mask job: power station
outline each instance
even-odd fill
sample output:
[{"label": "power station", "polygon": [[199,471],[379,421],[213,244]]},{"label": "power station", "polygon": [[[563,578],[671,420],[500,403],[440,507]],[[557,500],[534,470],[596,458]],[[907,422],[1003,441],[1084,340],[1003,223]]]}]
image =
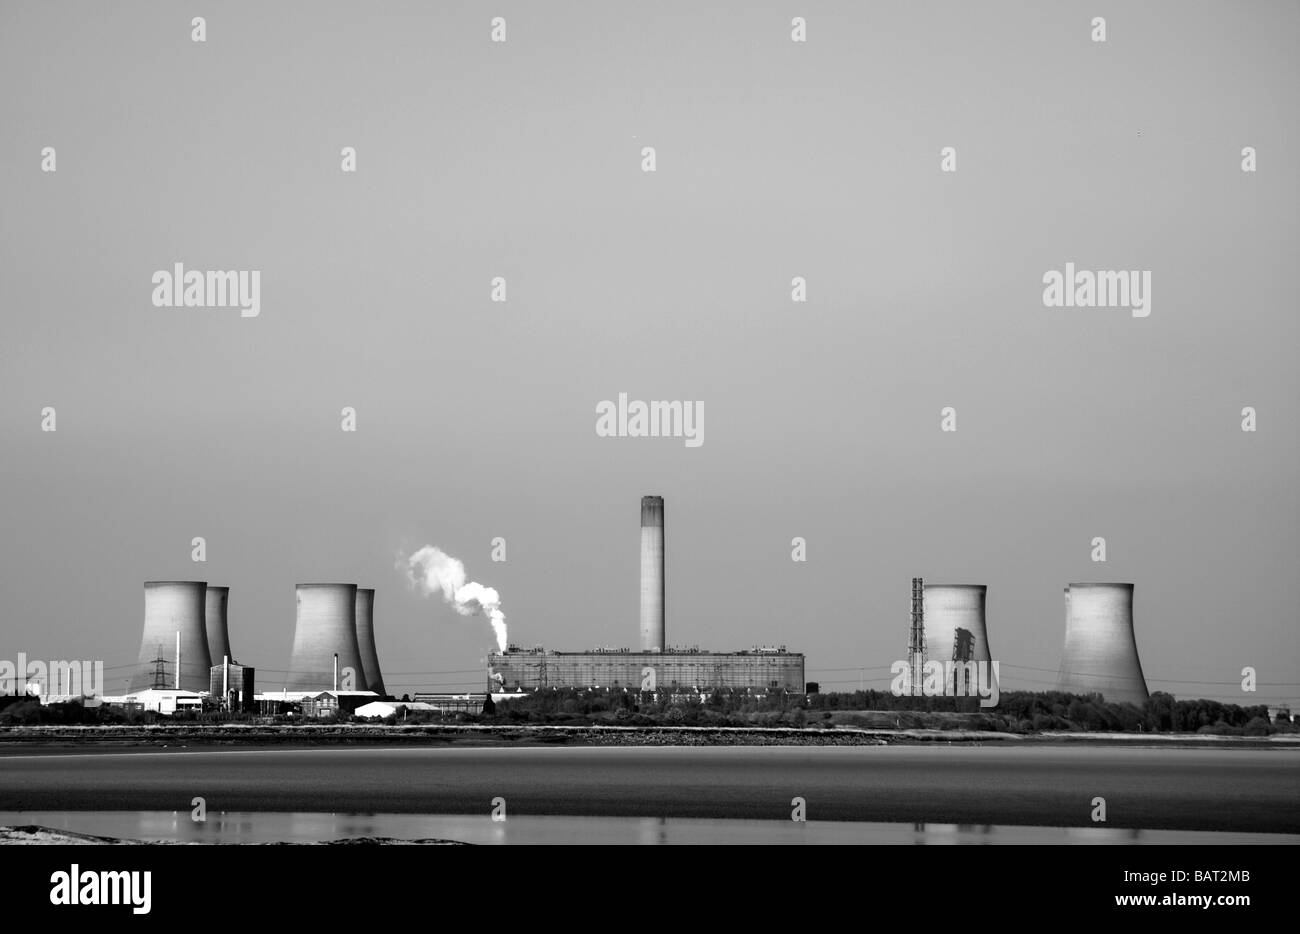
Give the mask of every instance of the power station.
[{"label": "power station", "polygon": [[1059,691],[1076,694],[1100,693],[1107,702],[1126,702],[1141,706],[1149,697],[1137,649],[1132,615],[1134,588],[1133,583],[1071,583],[1065,589],[1066,622],[1064,648],[1056,687]]},{"label": "power station", "polygon": [[[254,668],[238,664],[231,650],[228,616],[230,588],[199,581],[153,581],[145,583],[145,613],[138,658],[128,683],[129,694],[176,695],[167,701],[173,711],[198,704],[205,693],[229,710],[252,710],[254,700],[267,697],[343,707],[341,695],[387,696],[376,647],[374,615],[375,590],[350,583],[306,583],[296,585],[296,617],[288,675],[278,693],[254,695]],[[489,690],[503,693],[551,688],[706,691],[720,689],[801,693],[805,690],[805,657],[778,644],[722,653],[668,645],[666,637],[666,554],[664,497],[650,494],[640,500],[640,551],[639,647],[570,652],[512,645],[487,657]],[[1073,694],[1101,694],[1107,702],[1145,703],[1149,696],[1138,653],[1132,616],[1134,585],[1130,583],[1072,583],[1065,588],[1066,620],[1065,637],[1056,690]],[[912,670],[912,693],[921,693],[921,671],[936,661],[950,674],[964,664],[993,663],[986,617],[988,586],[981,584],[927,584],[913,577],[907,666]],[[944,693],[958,693],[954,685],[944,684]]]},{"label": "power station", "polygon": [[[987,586],[974,584],[927,584],[922,587],[922,614],[924,637],[923,645],[927,661],[966,663],[991,663],[993,659],[989,645],[985,612]],[[945,693],[960,692],[956,686],[945,679]],[[914,578],[914,588],[920,580]]]},{"label": "power station", "polygon": [[363,688],[372,691],[381,697],[386,696],[386,692],[377,655],[374,633],[373,615],[375,598],[375,590],[371,588],[358,588],[356,592],[355,616],[356,620],[356,635],[362,663],[364,667],[366,676]]},{"label": "power station", "polygon": [[229,641],[227,613],[229,594],[229,587],[209,585],[206,590],[205,609],[205,624],[210,658],[213,664],[220,664],[224,658],[234,658]]},{"label": "power station", "polygon": [[674,648],[666,645],[666,615],[664,497],[650,494],[641,499],[640,550],[640,648],[599,649],[585,652],[548,651],[541,645],[526,650],[515,645],[488,656],[489,681],[495,690],[530,691],[553,687],[582,688],[609,688],[654,691],[664,689],[696,690],[717,689],[804,692],[805,659],[802,654],[788,652],[785,646],[768,646],[727,653],[702,652],[698,647]]},{"label": "power station", "polygon": [[205,618],[207,583],[193,581],[157,581],[145,583],[145,613],[138,661],[127,688],[131,693],[156,688],[201,692],[208,690],[211,661]]},{"label": "power station", "polygon": [[356,613],[358,589],[355,583],[309,583],[296,585],[296,623],[286,689],[290,691],[324,691],[337,690],[342,686],[350,690],[365,690],[368,682],[358,643]]}]

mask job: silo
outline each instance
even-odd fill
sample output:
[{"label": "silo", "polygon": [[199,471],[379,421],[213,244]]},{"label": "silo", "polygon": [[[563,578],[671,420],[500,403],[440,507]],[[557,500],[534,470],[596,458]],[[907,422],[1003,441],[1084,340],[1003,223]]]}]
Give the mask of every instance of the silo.
[{"label": "silo", "polygon": [[665,649],[665,588],[664,501],[662,496],[643,496],[641,503],[640,641],[641,651],[660,652]]},{"label": "silo", "polygon": [[366,689],[374,692],[382,697],[387,695],[383,682],[377,655],[373,624],[373,611],[375,595],[374,588],[358,588],[356,596],[356,631],[359,650],[366,675]]},{"label": "silo", "polygon": [[206,590],[205,611],[205,625],[210,657],[213,665],[221,664],[227,656],[234,662],[234,656],[230,647],[228,631],[227,612],[229,587],[209,585]]},{"label": "silo", "polygon": [[177,687],[176,652],[179,632],[179,652],[180,658],[179,685],[182,690],[201,692],[208,691],[211,662],[205,625],[205,599],[207,586],[205,582],[185,581],[145,582],[145,612],[139,658],[128,687],[130,693],[153,688],[159,681],[167,690]]},{"label": "silo", "polygon": [[1141,706],[1149,697],[1137,650],[1132,613],[1134,585],[1130,583],[1071,583],[1065,590],[1066,614],[1065,642],[1056,690],[1076,694],[1100,693],[1107,702],[1127,702]]},{"label": "silo", "polygon": [[352,690],[364,690],[367,681],[358,646],[356,627],[357,588],[355,584],[329,583],[312,583],[296,585],[296,625],[286,689],[292,691],[325,691],[334,689],[334,655],[338,655],[338,689],[345,689],[347,672],[352,669]]}]

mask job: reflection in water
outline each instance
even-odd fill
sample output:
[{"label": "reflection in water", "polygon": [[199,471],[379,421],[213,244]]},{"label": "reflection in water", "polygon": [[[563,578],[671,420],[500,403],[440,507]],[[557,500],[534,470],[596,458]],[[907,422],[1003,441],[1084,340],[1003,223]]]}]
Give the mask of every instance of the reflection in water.
[{"label": "reflection in water", "polygon": [[438,815],[253,812],[209,812],[207,822],[191,821],[189,812],[120,812],[0,812],[0,826],[36,825],[83,834],[152,841],[219,844],[287,842],[308,843],[349,838],[437,839],[477,844],[635,844],[647,845],[717,844],[916,844],[920,845],[1055,844],[1300,844],[1300,835],[1171,831],[1097,827],[1054,828],[994,825],[644,818],[513,816],[494,822],[487,812],[480,815]]}]

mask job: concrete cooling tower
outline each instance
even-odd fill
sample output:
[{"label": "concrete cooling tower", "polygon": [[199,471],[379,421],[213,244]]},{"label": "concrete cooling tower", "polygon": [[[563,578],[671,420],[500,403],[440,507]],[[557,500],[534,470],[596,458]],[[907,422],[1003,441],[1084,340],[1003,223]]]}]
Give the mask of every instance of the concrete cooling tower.
[{"label": "concrete cooling tower", "polygon": [[640,647],[642,651],[662,652],[665,648],[664,503],[662,496],[643,496],[641,503]]},{"label": "concrete cooling tower", "polygon": [[1134,585],[1130,583],[1072,583],[1065,590],[1066,612],[1065,642],[1056,690],[1076,694],[1100,693],[1107,702],[1127,702],[1141,706],[1149,697],[1137,650],[1132,613]]},{"label": "concrete cooling tower", "polygon": [[387,695],[383,682],[377,655],[373,625],[374,589],[358,588],[356,594],[355,614],[356,618],[356,634],[359,650],[366,674],[366,689],[374,692],[382,697]]},{"label": "concrete cooling tower", "polygon": [[230,649],[227,618],[229,587],[208,586],[206,591],[205,612],[205,626],[210,658],[213,665],[222,664],[224,658],[229,657],[232,662],[236,659]]},{"label": "concrete cooling tower", "polygon": [[985,609],[987,585],[960,585],[928,584],[923,586],[923,622],[926,641],[926,660],[946,662],[955,658],[965,661],[988,662],[992,660],[986,629]]},{"label": "concrete cooling tower", "polygon": [[356,612],[357,588],[355,584],[318,583],[296,585],[297,612],[294,640],[286,689],[291,691],[334,690],[334,655],[338,654],[338,689],[344,690],[346,669],[353,671],[352,690],[364,690],[367,680],[358,645]]},{"label": "concrete cooling tower", "polygon": [[177,687],[177,633],[180,647],[179,687],[184,690],[200,692],[208,690],[211,661],[205,624],[206,583],[191,581],[145,582],[145,614],[138,662],[127,689],[131,693],[152,688],[157,684],[169,690]]}]

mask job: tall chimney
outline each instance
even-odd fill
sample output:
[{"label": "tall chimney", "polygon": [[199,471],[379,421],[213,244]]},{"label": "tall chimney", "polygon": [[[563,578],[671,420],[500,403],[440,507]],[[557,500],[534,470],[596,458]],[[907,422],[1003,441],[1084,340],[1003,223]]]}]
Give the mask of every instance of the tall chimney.
[{"label": "tall chimney", "polygon": [[641,503],[641,560],[640,647],[642,651],[661,652],[665,649],[665,588],[664,501],[662,496],[643,496]]},{"label": "tall chimney", "polygon": [[336,693],[338,690],[338,654],[334,652],[333,659],[333,689]]},{"label": "tall chimney", "polygon": [[223,675],[222,708],[228,707],[229,697],[228,679],[229,669],[229,655],[223,656]]},{"label": "tall chimney", "polygon": [[178,628],[176,632],[175,665],[175,681],[174,686],[176,690],[181,690],[181,632]]}]

